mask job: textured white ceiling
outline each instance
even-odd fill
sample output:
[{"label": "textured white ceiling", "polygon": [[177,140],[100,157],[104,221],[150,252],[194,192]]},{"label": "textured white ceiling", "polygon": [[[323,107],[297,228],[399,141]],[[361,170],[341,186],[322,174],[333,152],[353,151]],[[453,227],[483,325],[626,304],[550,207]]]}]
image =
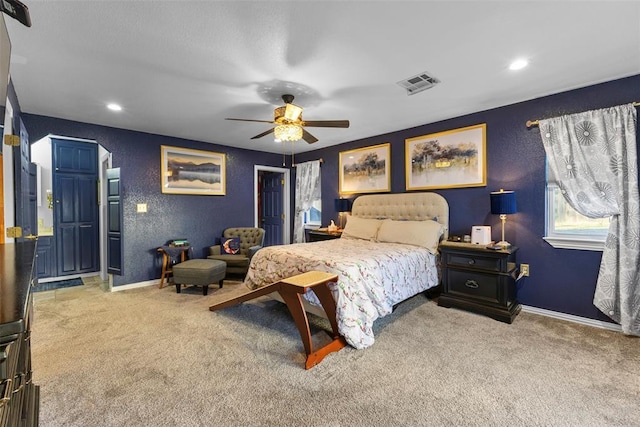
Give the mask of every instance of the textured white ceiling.
[{"label": "textured white ceiling", "polygon": [[[281,105],[281,94],[292,93],[307,120],[350,119],[350,129],[307,128],[320,140],[316,144],[296,143],[296,153],[403,129],[640,73],[640,2],[592,1],[298,1],[294,2],[206,1],[48,1],[24,0],[30,11],[33,27],[27,28],[5,15],[12,43],[12,77],[24,112],[270,152],[283,152],[271,135],[254,141],[249,138],[270,128],[268,124],[225,121],[225,117],[271,120],[274,106]],[[443,82],[434,88],[410,97],[396,82],[427,70]],[[529,58],[530,66],[519,72],[508,71],[508,64],[519,56]],[[125,110],[116,114],[104,108],[107,102],[118,102]]]}]

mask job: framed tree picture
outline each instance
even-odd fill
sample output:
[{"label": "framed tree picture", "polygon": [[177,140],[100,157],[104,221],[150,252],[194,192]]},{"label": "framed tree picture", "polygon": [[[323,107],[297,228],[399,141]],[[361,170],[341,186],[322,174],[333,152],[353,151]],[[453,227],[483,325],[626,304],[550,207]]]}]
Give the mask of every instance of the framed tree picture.
[{"label": "framed tree picture", "polygon": [[372,193],[373,192],[386,192],[390,191],[390,143],[383,144],[345,151],[339,153],[339,190],[340,194]]},{"label": "framed tree picture", "polygon": [[405,156],[406,190],[421,190],[486,186],[486,123],[453,130],[405,139]]},{"label": "framed tree picture", "polygon": [[161,170],[162,192],[170,194],[213,195],[225,195],[226,187],[226,161],[225,154],[191,149],[166,146],[161,146]]}]

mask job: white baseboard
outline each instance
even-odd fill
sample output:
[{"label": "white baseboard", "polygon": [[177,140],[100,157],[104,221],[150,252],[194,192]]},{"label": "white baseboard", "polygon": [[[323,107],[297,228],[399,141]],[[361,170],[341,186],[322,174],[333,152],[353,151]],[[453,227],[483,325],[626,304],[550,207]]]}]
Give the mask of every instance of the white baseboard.
[{"label": "white baseboard", "polygon": [[112,292],[114,292],[138,288],[150,286],[158,286],[159,284],[159,279],[154,279],[156,280],[151,280],[140,282],[133,283],[119,286],[112,286],[110,290]]},{"label": "white baseboard", "polygon": [[621,326],[617,324],[597,320],[568,314],[525,305],[521,305],[521,311],[541,315],[562,320],[570,321],[572,322],[617,332],[622,332]]},{"label": "white baseboard", "polygon": [[66,276],[54,277],[40,278],[38,279],[38,283],[49,283],[58,281],[69,280],[79,278],[98,276],[100,272],[94,272],[90,273],[87,273],[71,275]]}]

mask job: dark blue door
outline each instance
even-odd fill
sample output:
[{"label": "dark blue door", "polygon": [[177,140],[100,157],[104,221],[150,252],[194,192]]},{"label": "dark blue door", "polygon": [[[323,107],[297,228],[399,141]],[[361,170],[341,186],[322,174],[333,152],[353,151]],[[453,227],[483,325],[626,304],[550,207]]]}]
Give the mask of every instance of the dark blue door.
[{"label": "dark blue door", "polygon": [[54,276],[55,266],[55,247],[53,244],[53,236],[39,236],[37,246],[36,272],[38,278],[50,277]]},{"label": "dark blue door", "polygon": [[98,183],[97,168],[97,145],[78,141],[52,139],[54,169],[53,173],[54,221],[54,233],[56,244],[56,255],[57,275],[61,276],[82,273],[99,271],[98,258],[99,251],[98,232],[98,210],[97,187]]},{"label": "dark blue door", "polygon": [[267,172],[262,175],[261,188],[261,222],[262,226],[265,230],[265,246],[278,245],[283,244],[283,225],[284,221],[283,214],[283,191],[284,181],[281,173],[273,172]]},{"label": "dark blue door", "polygon": [[14,148],[13,156],[14,166],[14,182],[15,190],[14,194],[15,226],[21,228],[21,237],[15,239],[18,242],[28,238],[34,238],[37,233],[37,217],[36,204],[37,200],[36,187],[37,182],[36,165],[30,162],[30,147],[28,134],[22,120],[19,121],[20,137],[20,146]]},{"label": "dark blue door", "polygon": [[120,173],[120,168],[107,169],[107,269],[109,274],[122,275],[123,253],[122,223],[121,186]]}]

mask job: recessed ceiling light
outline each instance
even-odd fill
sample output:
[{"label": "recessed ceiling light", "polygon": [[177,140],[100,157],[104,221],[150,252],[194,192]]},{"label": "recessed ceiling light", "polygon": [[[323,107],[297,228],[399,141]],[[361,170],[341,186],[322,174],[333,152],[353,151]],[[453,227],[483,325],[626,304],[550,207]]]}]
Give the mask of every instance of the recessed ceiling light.
[{"label": "recessed ceiling light", "polygon": [[121,111],[122,109],[123,108],[119,105],[114,103],[109,103],[108,105],[107,103],[107,108],[113,111]]},{"label": "recessed ceiling light", "polygon": [[509,69],[512,70],[519,70],[527,66],[528,65],[528,61],[525,59],[517,59],[510,64]]}]

